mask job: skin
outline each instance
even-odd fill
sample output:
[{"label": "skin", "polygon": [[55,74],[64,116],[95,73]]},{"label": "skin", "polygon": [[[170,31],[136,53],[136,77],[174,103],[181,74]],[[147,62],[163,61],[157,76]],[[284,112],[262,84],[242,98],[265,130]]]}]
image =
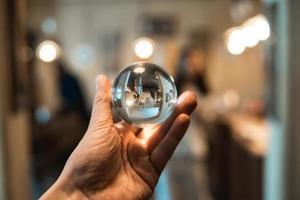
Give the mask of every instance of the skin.
[{"label": "skin", "polygon": [[114,123],[112,119],[111,100],[110,94],[111,88],[109,81],[104,75],[99,75],[96,80],[97,84],[97,91],[95,96],[90,124],[86,133],[78,145],[69,158],[62,173],[56,182],[41,198],[43,200],[58,199],[107,200],[143,200],[151,197],[160,175],[186,131],[189,125],[190,119],[190,115],[196,107],[196,96],[190,92],[183,93],[178,99],[174,113],[168,120],[161,124],[151,128],[140,129],[132,126],[124,122]]},{"label": "skin", "polygon": [[204,73],[205,67],[205,57],[204,53],[200,50],[199,49],[195,49],[191,51],[187,59],[187,67],[188,77],[190,77],[195,80],[196,79],[198,78],[198,75],[200,75]]}]

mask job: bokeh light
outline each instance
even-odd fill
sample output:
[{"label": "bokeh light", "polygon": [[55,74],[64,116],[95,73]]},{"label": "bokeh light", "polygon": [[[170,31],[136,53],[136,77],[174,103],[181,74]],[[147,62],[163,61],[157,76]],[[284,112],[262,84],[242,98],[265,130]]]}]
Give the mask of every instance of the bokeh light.
[{"label": "bokeh light", "polygon": [[270,36],[271,31],[270,28],[269,22],[265,16],[260,14],[247,20],[241,25],[237,27],[234,27],[226,31],[227,35],[226,45],[229,52],[234,55],[238,55],[244,52],[245,49],[248,48],[254,47],[261,41],[263,41],[267,40]]},{"label": "bokeh light", "polygon": [[264,15],[257,15],[254,19],[254,28],[257,35],[259,39],[259,40],[263,41],[267,40],[270,36],[270,27],[269,23],[267,19]]},{"label": "bokeh light", "polygon": [[79,69],[80,70],[85,70],[90,67],[95,63],[96,55],[96,51],[94,47],[92,45],[83,43],[81,44],[76,45],[71,53],[71,61],[75,68]]},{"label": "bokeh light", "polygon": [[48,122],[49,122],[49,121],[51,117],[51,113],[48,107],[44,106],[40,106],[36,109],[35,114],[35,120],[39,123],[44,124]]},{"label": "bokeh light", "polygon": [[59,55],[60,48],[59,47],[55,42],[48,40],[46,40],[42,42],[38,45],[37,52],[37,54],[38,58],[45,62],[51,62],[55,60]]},{"label": "bokeh light", "polygon": [[244,43],[246,47],[253,47],[257,45],[259,41],[258,35],[255,28],[253,28],[255,27],[251,25],[247,25],[241,29],[243,33],[242,32],[243,36],[243,43]]},{"label": "bokeh light", "polygon": [[151,57],[153,53],[154,49],[153,41],[151,39],[143,37],[144,38],[140,38],[135,41],[134,49],[136,56],[140,58],[141,59],[147,59]]},{"label": "bokeh light", "polygon": [[234,55],[238,55],[244,52],[245,48],[243,32],[242,30],[238,28],[233,28],[229,34],[229,35],[227,43],[227,48],[230,53]]},{"label": "bokeh light", "polygon": [[56,20],[51,17],[47,17],[42,23],[41,26],[41,30],[42,28],[43,33],[51,35],[49,34],[53,34],[57,32],[57,25]]}]

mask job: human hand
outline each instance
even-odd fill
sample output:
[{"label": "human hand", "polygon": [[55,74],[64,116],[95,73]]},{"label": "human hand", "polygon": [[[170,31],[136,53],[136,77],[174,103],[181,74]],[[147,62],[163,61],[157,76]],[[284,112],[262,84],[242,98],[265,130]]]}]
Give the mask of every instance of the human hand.
[{"label": "human hand", "polygon": [[62,173],[57,181],[40,199],[71,199],[132,200],[143,200],[149,198],[152,194],[157,183],[160,175],[186,131],[190,120],[189,116],[195,108],[197,103],[195,95],[190,92],[185,92],[178,98],[175,110],[169,119],[161,124],[151,128],[140,129],[132,126],[123,121],[114,124],[112,117],[111,102],[110,92],[111,88],[110,83],[104,75],[101,75],[96,78],[97,88],[90,124],[86,133],[68,160]]}]

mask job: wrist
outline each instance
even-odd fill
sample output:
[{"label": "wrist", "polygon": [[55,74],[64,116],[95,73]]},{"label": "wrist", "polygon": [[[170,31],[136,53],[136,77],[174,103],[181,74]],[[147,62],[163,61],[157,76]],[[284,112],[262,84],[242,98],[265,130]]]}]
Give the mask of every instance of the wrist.
[{"label": "wrist", "polygon": [[67,177],[61,176],[60,176],[56,182],[50,187],[46,193],[44,193],[40,199],[41,200],[51,200],[53,199],[58,200],[88,200],[88,197],[79,190],[73,182],[72,180]]}]

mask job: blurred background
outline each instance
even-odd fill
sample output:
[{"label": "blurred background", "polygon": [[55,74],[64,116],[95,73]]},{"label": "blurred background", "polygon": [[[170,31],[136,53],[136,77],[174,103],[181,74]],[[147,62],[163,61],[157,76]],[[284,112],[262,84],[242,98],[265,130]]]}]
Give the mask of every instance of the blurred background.
[{"label": "blurred background", "polygon": [[197,93],[199,105],[192,117],[190,128],[161,177],[152,200],[261,200],[300,199],[300,192],[297,188],[300,184],[300,136],[300,126],[297,122],[300,118],[299,72],[300,29],[297,22],[300,18],[300,1],[287,0],[124,0],[0,0],[0,199],[18,200],[37,199],[52,185],[59,175],[69,155],[83,136],[88,125],[93,97],[95,92],[95,78],[98,73],[106,74],[112,82],[119,71],[132,62],[141,61],[153,62],[161,66],[173,76],[179,93],[188,89]]}]

